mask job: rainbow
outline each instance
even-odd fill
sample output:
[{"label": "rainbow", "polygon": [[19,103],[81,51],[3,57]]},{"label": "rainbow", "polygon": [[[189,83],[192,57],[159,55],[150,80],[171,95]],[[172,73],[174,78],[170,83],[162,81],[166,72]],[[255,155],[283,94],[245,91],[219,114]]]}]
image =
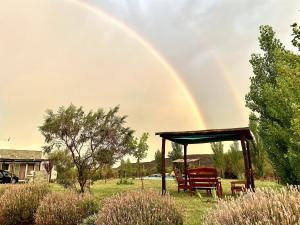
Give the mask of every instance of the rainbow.
[{"label": "rainbow", "polygon": [[[206,127],[203,114],[197,104],[193,96],[188,89],[178,73],[171,65],[162,54],[143,37],[134,30],[127,25],[113,17],[109,15],[99,8],[89,4],[83,0],[68,0],[90,11],[116,26],[125,32],[139,43],[154,57],[161,63],[175,81],[178,86],[186,98],[188,102],[191,107],[193,115],[196,115],[197,121],[196,120],[199,129],[205,129]],[[240,95],[236,89],[233,82],[230,77],[224,65],[221,60],[219,60],[217,56],[214,52],[210,51],[211,56],[213,57],[225,81],[229,86],[235,99],[238,104],[241,111],[247,119],[244,104]]]}]

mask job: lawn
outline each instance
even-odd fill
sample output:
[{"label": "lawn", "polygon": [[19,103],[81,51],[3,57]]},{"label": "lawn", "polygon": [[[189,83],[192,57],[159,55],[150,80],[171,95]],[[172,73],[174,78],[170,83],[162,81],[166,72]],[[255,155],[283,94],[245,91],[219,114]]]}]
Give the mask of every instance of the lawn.
[{"label": "lawn", "polygon": [[[182,209],[184,214],[184,221],[186,225],[197,225],[201,224],[202,217],[206,211],[211,209],[216,203],[214,203],[212,197],[207,197],[204,191],[201,198],[194,196],[192,197],[188,194],[181,191],[181,193],[177,193],[177,186],[176,181],[167,181],[167,189],[171,196],[173,196],[175,200]],[[102,200],[115,194],[141,188],[141,184],[140,180],[134,180],[134,184],[130,185],[117,185],[117,180],[109,180],[105,183],[104,181],[98,181],[92,186],[91,191],[100,202],[102,202]],[[155,189],[159,191],[161,188],[161,180],[144,180],[145,189]],[[256,181],[256,187],[279,187],[280,185],[274,182],[268,181]],[[222,180],[223,191],[225,195],[230,195],[230,180]],[[53,189],[57,190],[61,190],[61,187],[57,185],[52,185]]]}]

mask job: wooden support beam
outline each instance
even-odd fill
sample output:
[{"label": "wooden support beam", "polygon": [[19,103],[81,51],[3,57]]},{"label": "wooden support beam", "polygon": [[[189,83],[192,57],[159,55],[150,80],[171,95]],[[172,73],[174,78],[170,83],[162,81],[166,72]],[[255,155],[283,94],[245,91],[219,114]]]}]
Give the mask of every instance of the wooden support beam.
[{"label": "wooden support beam", "polygon": [[249,164],[247,150],[246,145],[245,141],[246,143],[246,141],[244,134],[241,138],[241,143],[243,154],[245,170],[246,187],[246,188],[250,188],[251,184],[251,180],[249,170]]},{"label": "wooden support beam", "polygon": [[189,145],[185,144],[184,147],[184,167],[185,181],[185,185],[187,185],[187,146]]},{"label": "wooden support beam", "polygon": [[252,163],[250,151],[250,147],[249,140],[246,140],[246,145],[248,158],[249,168],[250,176],[251,184],[251,188],[254,190],[255,189],[254,178],[253,174]]},{"label": "wooden support beam", "polygon": [[162,195],[166,194],[166,183],[165,170],[166,172],[165,163],[165,143],[166,141],[163,137],[162,139],[162,148],[161,152],[162,156],[161,161],[162,159],[161,165],[161,169],[162,185]]}]

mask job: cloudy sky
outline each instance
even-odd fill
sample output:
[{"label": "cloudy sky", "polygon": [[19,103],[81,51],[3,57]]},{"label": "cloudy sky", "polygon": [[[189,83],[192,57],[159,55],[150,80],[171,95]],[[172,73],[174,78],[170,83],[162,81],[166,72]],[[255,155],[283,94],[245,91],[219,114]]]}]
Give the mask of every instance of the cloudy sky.
[{"label": "cloudy sky", "polygon": [[[43,139],[38,130],[38,126],[42,124],[44,113],[47,108],[55,109],[62,105],[74,104],[83,106],[87,110],[102,107],[106,109],[115,105],[120,105],[122,114],[128,115],[128,125],[136,130],[136,136],[146,131],[150,133],[150,150],[147,159],[152,159],[155,151],[160,147],[160,139],[154,136],[154,131],[185,130],[247,126],[248,111],[244,106],[244,96],[248,90],[251,68],[248,62],[251,54],[258,51],[258,27],[263,24],[268,24],[274,27],[279,38],[290,48],[290,24],[300,20],[300,2],[296,0],[237,1],[167,0],[31,0],[24,1],[10,0],[1,2],[0,17],[0,147],[4,148],[8,147],[22,149],[39,149],[43,144]],[[192,153],[207,152],[210,148],[200,145],[191,149]],[[10,143],[6,141],[11,136]]]}]

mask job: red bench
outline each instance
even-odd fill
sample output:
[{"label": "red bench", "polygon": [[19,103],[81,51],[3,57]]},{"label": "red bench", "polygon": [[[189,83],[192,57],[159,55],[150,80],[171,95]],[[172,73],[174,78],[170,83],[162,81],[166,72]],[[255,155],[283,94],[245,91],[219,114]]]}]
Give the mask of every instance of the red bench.
[{"label": "red bench", "polygon": [[175,174],[178,186],[178,194],[181,188],[182,189],[185,191],[185,190],[189,190],[189,186],[187,181],[186,181],[182,175],[181,171],[177,168],[174,168],[174,174]]},{"label": "red bench", "polygon": [[198,189],[202,190],[206,190],[207,192],[211,192],[212,189],[215,189],[218,197],[222,197],[222,188],[221,183],[218,177],[217,170],[214,168],[197,168],[193,169],[188,169],[187,174],[188,172],[189,188],[191,195],[194,193],[192,192]]}]

